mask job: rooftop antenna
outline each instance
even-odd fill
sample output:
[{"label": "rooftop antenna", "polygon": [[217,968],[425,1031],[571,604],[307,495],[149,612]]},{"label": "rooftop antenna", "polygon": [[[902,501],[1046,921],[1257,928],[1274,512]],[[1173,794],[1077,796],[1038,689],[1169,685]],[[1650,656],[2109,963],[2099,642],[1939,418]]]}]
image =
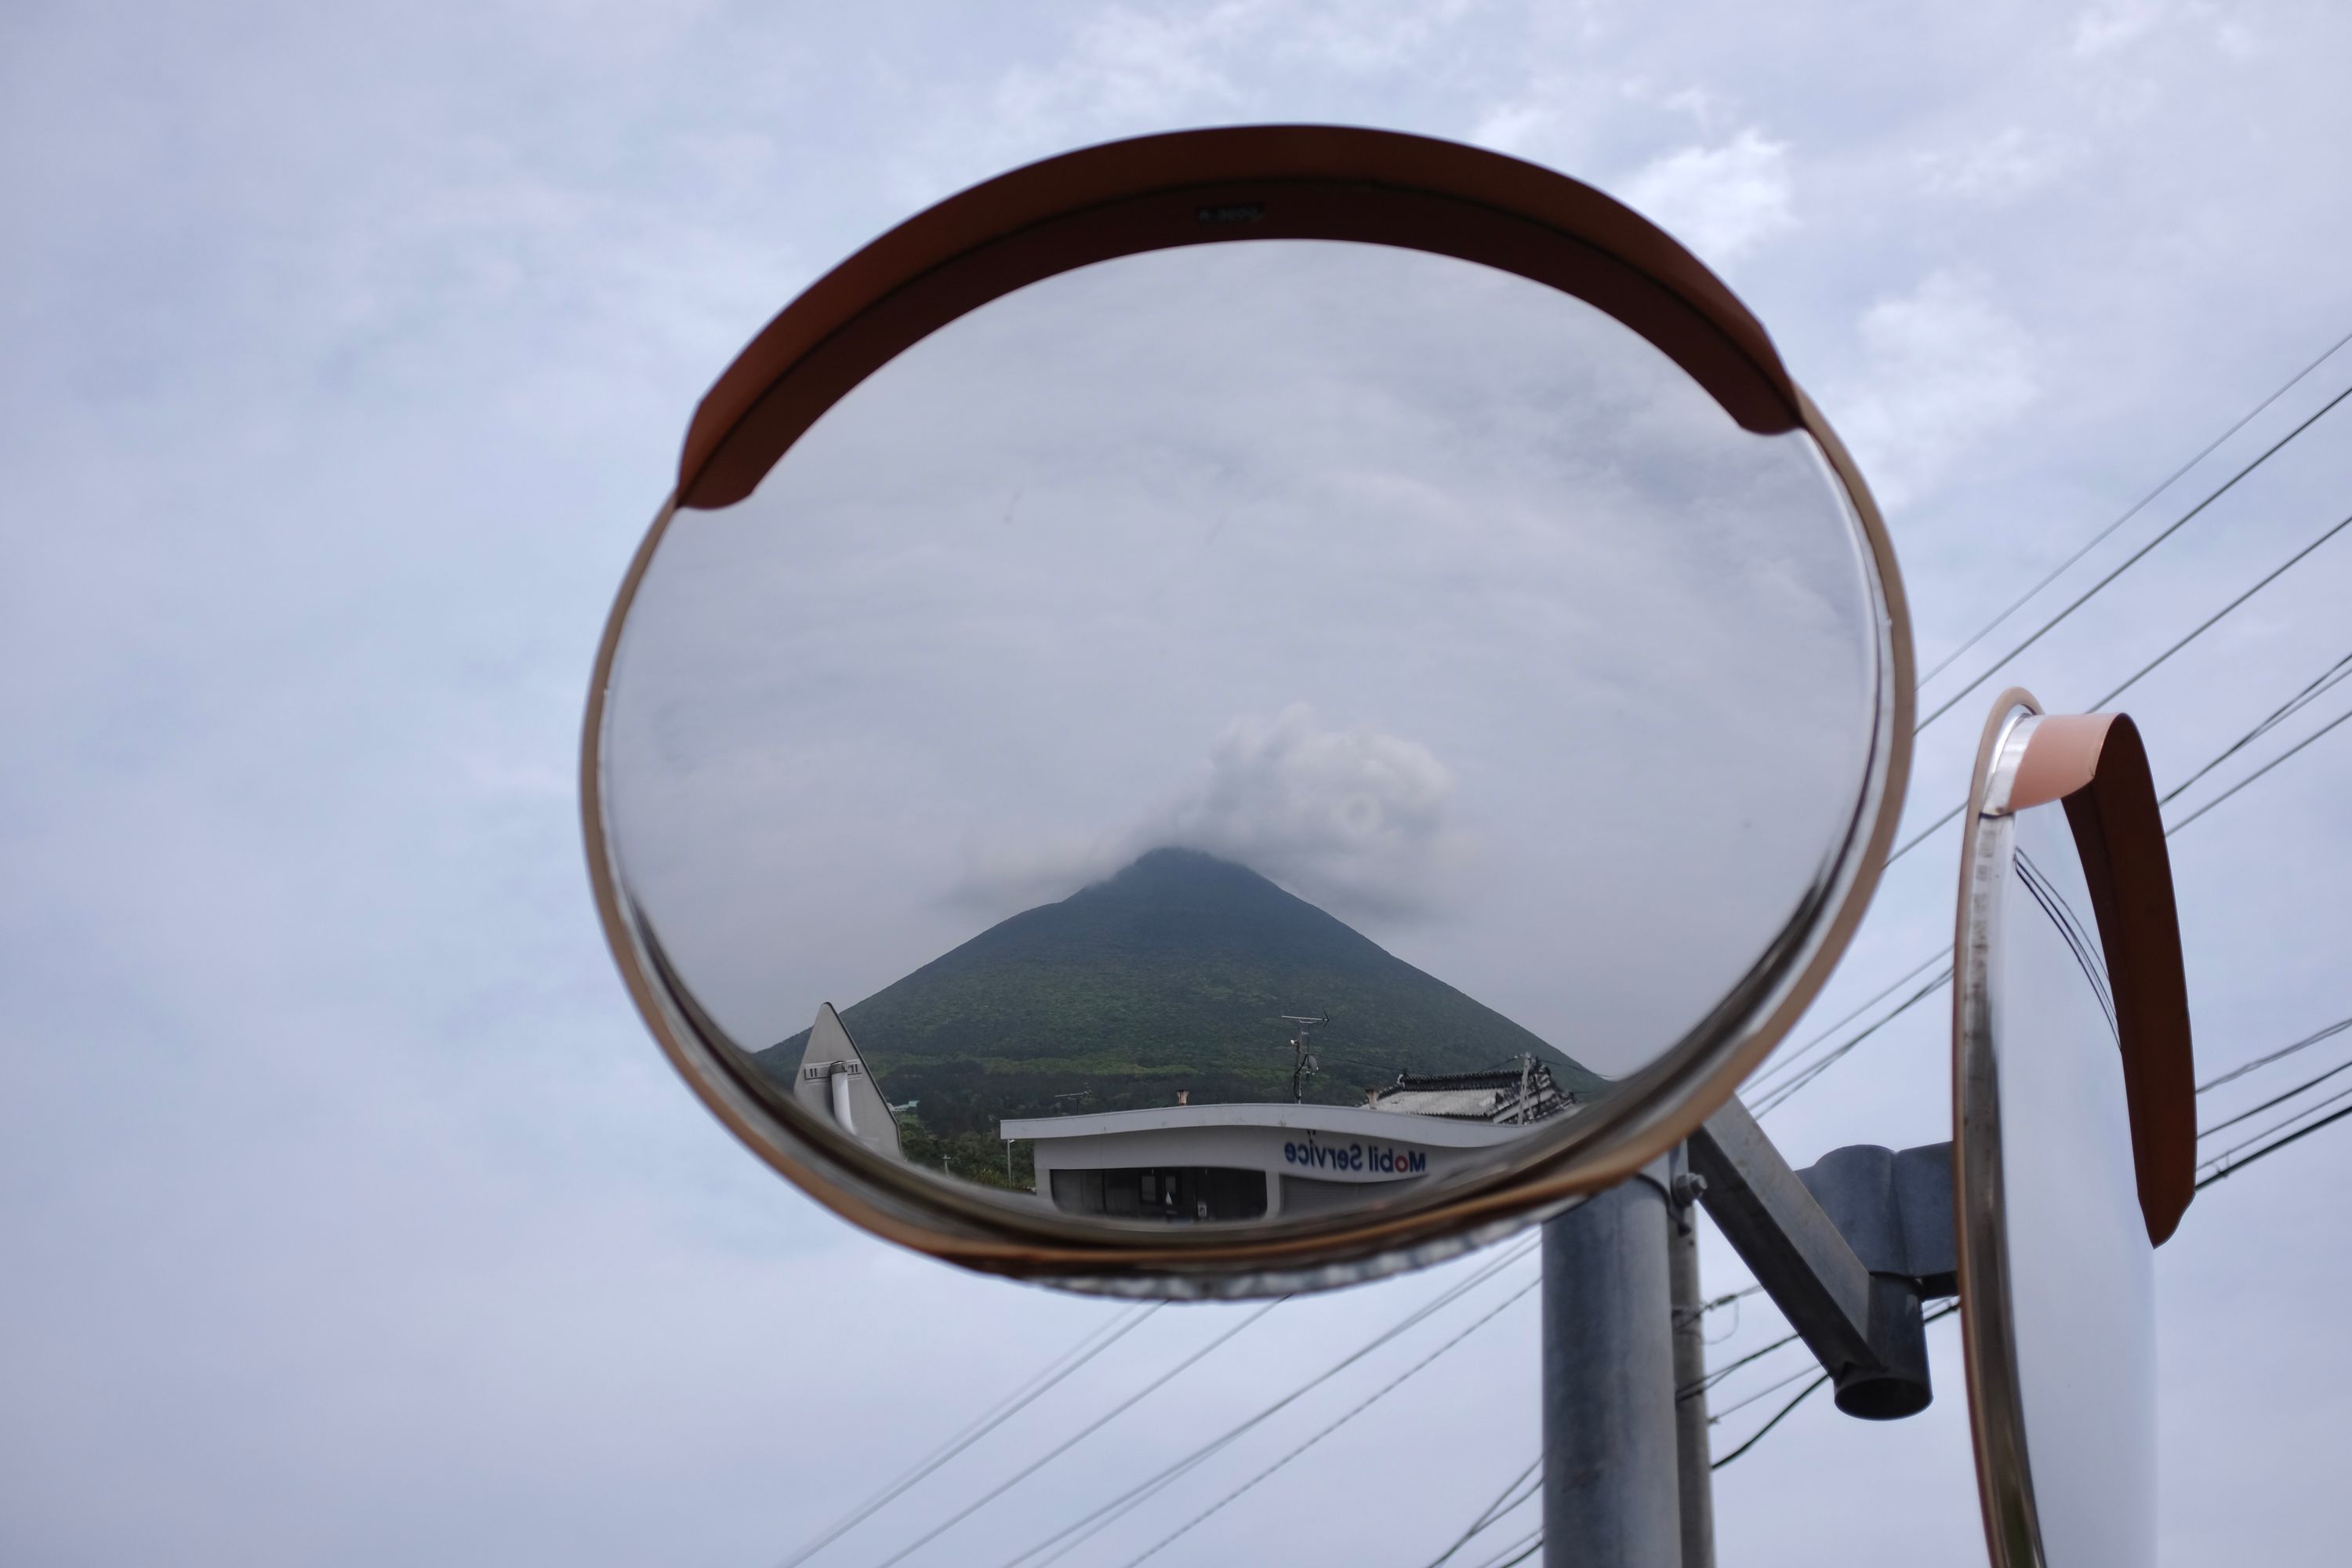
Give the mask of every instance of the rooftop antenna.
[{"label": "rooftop antenna", "polygon": [[1303,1103],[1303,1089],[1306,1078],[1319,1071],[1319,1064],[1307,1047],[1308,1031],[1315,1026],[1326,1025],[1330,1021],[1328,1016],[1304,1016],[1285,1015],[1283,1019],[1297,1026],[1289,1043],[1296,1054],[1291,1083],[1294,1103]]}]

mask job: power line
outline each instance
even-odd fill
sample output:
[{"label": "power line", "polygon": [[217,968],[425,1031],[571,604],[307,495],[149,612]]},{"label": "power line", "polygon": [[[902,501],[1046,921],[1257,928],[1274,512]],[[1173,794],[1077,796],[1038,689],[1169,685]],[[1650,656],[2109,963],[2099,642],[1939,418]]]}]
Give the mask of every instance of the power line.
[{"label": "power line", "polygon": [[[1809,1396],[1832,1379],[1830,1373],[1822,1372],[1785,1404],[1752,1435],[1729,1453],[1711,1462],[1710,1470],[1722,1468],[1748,1452]],[[1922,1321],[1923,1326],[1951,1315],[1959,1310],[1960,1303],[1955,1300],[1926,1314]]]},{"label": "power line", "polygon": [[1006,1480],[990,1489],[964,1508],[881,1562],[875,1568],[889,1568],[996,1500],[1217,1350],[1291,1298],[1284,1296],[1268,1302],[1200,1349],[1186,1357]]},{"label": "power line", "polygon": [[1949,964],[1908,997],[1898,1006],[1839,1046],[1767,1098],[1752,1113],[1759,1118],[1769,1113],[1809,1085],[1874,1034],[1950,982],[1954,973],[1953,966]]},{"label": "power line", "polygon": [[1673,1321],[1678,1326],[1685,1326],[1723,1307],[1734,1305],[1744,1298],[1756,1294],[1763,1289],[1760,1285],[1751,1285],[1738,1290],[1725,1294],[1691,1307],[1675,1309],[1673,1314]]},{"label": "power line", "polygon": [[1050,1552],[1046,1562],[1062,1555],[1246,1433],[1328,1380],[1528,1256],[1540,1245],[1540,1237],[1533,1237],[1443,1291],[1299,1386],[1129,1489],[1004,1562],[1000,1568],[1012,1568]]},{"label": "power line", "polygon": [[1678,1404],[1708,1391],[1731,1373],[1797,1341],[1802,1336],[1793,1331],[1708,1373],[1675,1392]]},{"label": "power line", "polygon": [[1808,1375],[1816,1367],[1809,1365],[1758,1390],[1708,1415],[1708,1425],[1712,1426],[1726,1419],[1732,1414]]},{"label": "power line", "polygon": [[2311,541],[2188,633],[2180,637],[2120,684],[2086,706],[2088,711],[2098,711],[2194,641],[2352,523],[2352,514],[2348,514]]},{"label": "power line", "polygon": [[1956,805],[1934,821],[1924,827],[1889,854],[1886,863],[1890,865],[1906,855],[1960,815],[1967,805],[1964,801]]},{"label": "power line", "polygon": [[2223,1165],[2196,1182],[2196,1191],[2219,1182],[2316,1131],[2352,1115],[2352,1107],[2347,1107],[2289,1135],[2265,1146],[2242,1160]]},{"label": "power line", "polygon": [[2242,1078],[2254,1071],[2333,1037],[2352,1026],[2352,1017],[2347,1017],[2322,1028],[2287,1046],[2230,1070],[2197,1087],[2196,1093],[2200,1095]]},{"label": "power line", "polygon": [[2255,782],[2352,717],[2352,708],[2344,712],[2294,746],[2192,812],[2167,829],[2167,837],[2179,831],[2250,784]]},{"label": "power line", "polygon": [[783,1560],[778,1568],[795,1568],[963,1452],[1125,1336],[1167,1303],[1163,1300],[1149,1302],[1091,1331],[1075,1346],[978,1417],[936,1450],[835,1524]]},{"label": "power line", "polygon": [[1803,1047],[1785,1059],[1773,1064],[1749,1087],[1760,1092],[1769,1089],[1773,1079],[1784,1076],[1797,1066],[1805,1057],[1843,1027],[1895,992],[1944,955],[1943,949],[1931,952],[1909,970],[1836,1021],[1825,1026]]},{"label": "power line", "polygon": [[2223,444],[2352,341],[2352,334],[2347,334],[2295,374],[2101,530],[1917,679],[1916,686],[1925,686],[2116,531]]},{"label": "power line", "polygon": [[1539,1525],[1537,1530],[1503,1548],[1501,1553],[1478,1565],[1477,1568],[1515,1568],[1542,1548],[1544,1543],[1544,1531]]},{"label": "power line", "polygon": [[2233,1155],[2254,1146],[2312,1113],[2352,1096],[2352,1088],[2347,1088],[2327,1097],[2282,1120],[2278,1122],[2218,1155],[2209,1157],[2201,1163],[2209,1167],[2225,1164]]},{"label": "power line", "polygon": [[1755,1433],[1727,1455],[1710,1462],[1710,1470],[1717,1470],[1738,1459],[1752,1448],[1810,1395],[1830,1381],[1830,1374],[1825,1372],[1820,1373],[1779,1410]]},{"label": "power line", "polygon": [[2347,386],[2187,511],[2166,527],[2060,611],[1918,722],[1914,733],[1923,731],[2016,657],[2024,652],[2222,496],[2352,394],[2352,386]]},{"label": "power line", "polygon": [[1136,1568],[1309,1450],[1454,1348],[1541,1284],[1540,1277],[1524,1285],[1444,1343],[1327,1426],[1127,1563],[1123,1568]]},{"label": "power line", "polygon": [[[2158,799],[2160,806],[2170,803],[2193,783],[2343,679],[2352,656],[2346,656]],[[1948,968],[1894,1009],[1795,1077],[1764,1089],[1760,1102],[1751,1113],[1760,1118],[1788,1100],[1854,1047],[1948,982],[1953,972]],[[2167,826],[2164,835],[2168,839],[2320,738],[2352,716],[2350,709],[2185,816]],[[1909,973],[1914,974],[1946,953],[1940,947],[1925,957]],[[1856,1015],[1881,1000],[1893,989],[1890,985],[1856,1011]],[[1818,1038],[1803,1048],[1808,1052],[1820,1043]],[[2204,1086],[2214,1087],[2227,1079]]]},{"label": "power line", "polygon": [[[2241,606],[2348,526],[2352,526],[2351,514],[2328,528],[2119,684],[2086,706],[2085,711],[2099,711]],[[1894,863],[1958,816],[1967,805],[1963,800],[1910,837],[1888,855],[1886,864]],[[2297,707],[2336,683],[2332,681],[2300,695]],[[2175,795],[2223,759],[2219,757],[2176,789]],[[2335,668],[2341,669],[2352,662],[2350,655]]]},{"label": "power line", "polygon": [[2197,1135],[2200,1143],[2231,1126],[2238,1125],[2299,1096],[2352,1068],[2352,1061],[2347,1061],[2313,1077],[2287,1090],[2199,1131]]},{"label": "power line", "polygon": [[[1440,1568],[1474,1538],[1513,1511],[1534,1495],[1543,1456],[1538,1452],[1538,1457],[1517,1474],[1486,1507],[1465,1531],[1428,1564],[1426,1568]],[[1522,1487],[1528,1489],[1524,1494],[1513,1499]]]},{"label": "power line", "polygon": [[[1535,1238],[1434,1300],[1349,1357],[1271,1406],[1150,1479],[1138,1487],[1058,1533],[1068,1538],[1041,1561],[1040,1567],[1052,1563],[1169,1487],[1279,1409],[1380,1344],[1498,1275],[1502,1270],[1531,1253],[1540,1242]],[[1024,1558],[1053,1543],[1056,1538],[1051,1537],[1024,1554]]]},{"label": "power line", "polygon": [[2159,805],[2168,805],[2205,776],[2212,769],[2330,689],[2352,673],[2352,653],[2347,653],[2221,752],[2191,773],[2159,800]]}]

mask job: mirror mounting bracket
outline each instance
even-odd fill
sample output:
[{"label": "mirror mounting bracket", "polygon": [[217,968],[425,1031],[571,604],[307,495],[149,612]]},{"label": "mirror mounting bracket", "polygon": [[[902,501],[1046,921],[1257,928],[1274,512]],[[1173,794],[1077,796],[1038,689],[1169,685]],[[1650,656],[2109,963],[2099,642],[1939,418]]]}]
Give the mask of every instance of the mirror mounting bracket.
[{"label": "mirror mounting bracket", "polygon": [[1792,1170],[1752,1116],[1736,1099],[1716,1112],[1688,1142],[1690,1168],[1703,1182],[1698,1199],[1834,1383],[1836,1404],[1847,1414],[1872,1420],[1917,1415],[1933,1399],[1920,1303],[1957,1293],[1950,1144],[1941,1143],[1896,1152],[1870,1144],[1836,1149],[1803,1172]]}]

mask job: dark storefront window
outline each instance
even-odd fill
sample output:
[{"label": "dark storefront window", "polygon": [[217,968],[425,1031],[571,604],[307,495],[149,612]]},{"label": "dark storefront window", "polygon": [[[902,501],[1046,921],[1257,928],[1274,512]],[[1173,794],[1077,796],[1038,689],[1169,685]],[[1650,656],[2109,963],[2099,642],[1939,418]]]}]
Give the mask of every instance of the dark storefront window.
[{"label": "dark storefront window", "polygon": [[1209,1167],[1055,1170],[1050,1182],[1055,1206],[1071,1213],[1183,1222],[1256,1219],[1264,1216],[1267,1205],[1266,1177],[1263,1172]]}]

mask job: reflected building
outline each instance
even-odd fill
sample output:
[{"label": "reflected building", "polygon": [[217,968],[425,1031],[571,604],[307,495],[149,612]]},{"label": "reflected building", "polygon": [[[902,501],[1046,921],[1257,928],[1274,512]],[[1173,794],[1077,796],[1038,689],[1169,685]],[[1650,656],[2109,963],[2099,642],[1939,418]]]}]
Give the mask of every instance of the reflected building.
[{"label": "reflected building", "polygon": [[790,1086],[793,1099],[804,1111],[832,1125],[875,1152],[895,1159],[903,1158],[895,1116],[835,1009],[828,1003],[819,1009]]},{"label": "reflected building", "polygon": [[1560,1089],[1548,1067],[1529,1057],[1490,1071],[1423,1077],[1401,1073],[1393,1085],[1371,1091],[1364,1107],[1294,1103],[1178,1104],[1150,1109],[1003,1121],[1002,1138],[1032,1142],[1038,1194],[1072,1214],[1189,1223],[1313,1216],[1349,1209],[1392,1196],[1483,1162],[1489,1152],[1576,1107],[1575,1097]]},{"label": "reflected building", "polygon": [[[1548,1064],[1527,1055],[1487,1071],[1435,1075],[1399,1074],[1392,1084],[1368,1091],[1365,1105],[1245,1102],[1192,1104],[1182,1090],[1174,1104],[1141,1109],[1001,1120],[998,1137],[1032,1147],[1036,1194],[1065,1213],[1172,1223],[1232,1222],[1331,1214],[1384,1199],[1466,1169],[1555,1117],[1574,1112],[1585,1097],[1561,1088]],[[905,1160],[895,1114],[835,1009],[822,1007],[801,1054],[790,1093],[803,1110],[879,1153]]]}]

